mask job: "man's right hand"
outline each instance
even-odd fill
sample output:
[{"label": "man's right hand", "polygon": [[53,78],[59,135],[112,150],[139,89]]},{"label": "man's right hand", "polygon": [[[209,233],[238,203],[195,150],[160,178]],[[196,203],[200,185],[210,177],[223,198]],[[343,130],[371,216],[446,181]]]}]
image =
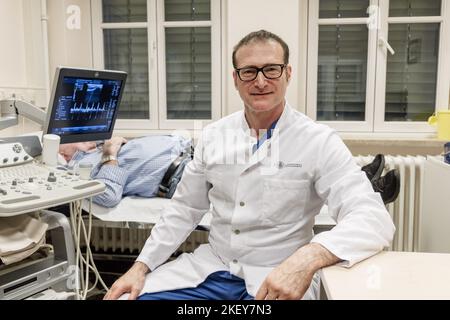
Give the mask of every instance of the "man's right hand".
[{"label": "man's right hand", "polygon": [[104,142],[103,148],[103,154],[106,155],[117,156],[118,153],[120,149],[123,144],[127,143],[126,139],[122,137],[114,137]]},{"label": "man's right hand", "polygon": [[141,262],[136,262],[125,274],[115,281],[111,288],[104,297],[104,300],[116,300],[122,295],[126,293],[130,293],[128,300],[135,300],[138,296],[143,288],[145,283],[145,277],[149,270],[148,266]]}]

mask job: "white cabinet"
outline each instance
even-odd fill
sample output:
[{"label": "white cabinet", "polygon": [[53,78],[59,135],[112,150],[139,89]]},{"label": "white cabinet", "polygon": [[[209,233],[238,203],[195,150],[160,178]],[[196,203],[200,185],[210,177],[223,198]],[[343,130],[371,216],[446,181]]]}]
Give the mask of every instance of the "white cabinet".
[{"label": "white cabinet", "polygon": [[422,202],[419,226],[419,251],[428,252],[433,252],[450,253],[450,165],[435,158],[430,158],[425,161],[424,175],[422,187]]}]

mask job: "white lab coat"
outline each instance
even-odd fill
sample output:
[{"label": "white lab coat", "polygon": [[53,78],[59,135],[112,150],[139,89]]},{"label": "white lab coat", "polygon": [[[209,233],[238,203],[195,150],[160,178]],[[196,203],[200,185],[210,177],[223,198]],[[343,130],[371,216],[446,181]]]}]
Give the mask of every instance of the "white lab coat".
[{"label": "white lab coat", "polygon": [[[206,127],[195,150],[194,160],[188,164],[170,206],[153,229],[151,234],[137,260],[147,264],[152,271],[148,276],[142,293],[163,291],[198,286],[209,274],[224,269],[245,280],[248,293],[254,296],[268,273],[301,247],[311,242],[318,242],[344,261],[342,265],[349,266],[382,250],[392,239],[395,228],[379,194],[373,192],[370,182],[354,161],[352,155],[335,132],[326,126],[318,124],[286,104],[272,138],[264,142],[254,155],[251,150],[256,141],[250,134],[243,111],[232,114]],[[192,253],[183,254],[173,261],[163,264],[195,228],[208,210],[212,212],[209,243],[202,245]],[[330,231],[313,236],[314,218],[319,212],[324,203],[328,204],[329,213],[337,220],[337,226]],[[318,277],[316,277],[304,298],[316,298],[318,290]]]}]

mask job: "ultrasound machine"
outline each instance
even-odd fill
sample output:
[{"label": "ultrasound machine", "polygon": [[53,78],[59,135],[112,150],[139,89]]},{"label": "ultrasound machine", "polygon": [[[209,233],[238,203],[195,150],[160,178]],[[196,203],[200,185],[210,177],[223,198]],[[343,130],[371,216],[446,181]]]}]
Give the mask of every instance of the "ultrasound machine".
[{"label": "ultrasound machine", "polygon": [[[78,173],[43,164],[40,159],[41,144],[37,136],[0,138],[0,224],[8,219],[24,214],[39,216],[40,221],[47,223],[54,247],[53,254],[41,259],[26,260],[9,265],[0,263],[0,299],[22,299],[44,295],[51,288],[61,292],[69,291],[68,283],[73,274],[75,264],[74,247],[70,225],[67,217],[58,212],[47,210],[49,208],[78,201],[102,193],[105,188],[104,184],[95,180],[83,180]],[[0,130],[17,124],[19,114],[43,125],[43,134],[54,134],[60,136],[60,144],[77,142],[103,140],[111,138],[125,85],[127,74],[121,71],[97,70],[62,67],[58,67],[54,78],[51,98],[47,112],[21,100],[0,100]]]},{"label": "ultrasound machine", "polygon": [[118,109],[126,79],[126,72],[85,70],[64,68],[58,68],[56,77],[57,81],[50,104],[52,109],[48,112],[44,130],[47,133],[60,135],[62,144],[66,143],[110,139],[117,115]]}]

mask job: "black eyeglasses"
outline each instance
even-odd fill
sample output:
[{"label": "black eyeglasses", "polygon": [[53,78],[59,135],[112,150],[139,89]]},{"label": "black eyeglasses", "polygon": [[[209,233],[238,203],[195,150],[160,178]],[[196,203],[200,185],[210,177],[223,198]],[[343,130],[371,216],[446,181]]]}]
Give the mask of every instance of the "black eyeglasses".
[{"label": "black eyeglasses", "polygon": [[286,65],[284,64],[270,64],[260,68],[254,67],[247,67],[235,69],[241,81],[254,81],[257,77],[259,72],[262,72],[264,76],[268,79],[275,79],[280,78]]}]

